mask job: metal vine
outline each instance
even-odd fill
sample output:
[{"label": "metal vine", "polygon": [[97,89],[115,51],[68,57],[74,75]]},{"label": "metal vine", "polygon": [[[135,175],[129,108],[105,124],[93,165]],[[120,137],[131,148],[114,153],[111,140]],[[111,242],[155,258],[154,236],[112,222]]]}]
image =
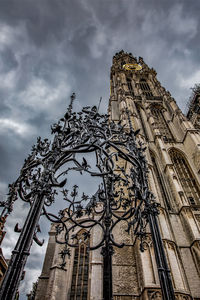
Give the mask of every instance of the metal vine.
[{"label": "metal vine", "polygon": [[[107,114],[101,115],[96,106],[90,107],[85,107],[78,113],[73,111],[73,102],[75,98],[75,93],[71,97],[71,102],[63,118],[51,127],[53,140],[37,138],[37,144],[32,147],[31,153],[25,160],[18,179],[9,187],[9,193],[7,201],[0,203],[3,208],[2,217],[12,212],[14,202],[19,198],[33,206],[37,204],[38,212],[35,217],[33,238],[40,246],[42,244],[37,237],[37,233],[40,229],[38,223],[40,215],[45,215],[51,222],[56,223],[56,241],[66,246],[60,253],[62,260],[61,267],[65,269],[65,256],[70,254],[70,247],[77,247],[77,236],[74,232],[76,228],[85,229],[85,240],[89,237],[92,229],[98,226],[101,230],[100,239],[96,245],[89,245],[89,251],[102,247],[102,255],[112,255],[114,246],[123,248],[123,244],[116,243],[112,230],[121,222],[126,222],[126,232],[132,232],[140,241],[140,248],[142,252],[146,233],[146,227],[149,220],[148,215],[158,213],[157,204],[148,186],[147,181],[148,168],[144,153],[146,149],[142,143],[135,140],[139,131],[134,131],[131,123],[128,109],[127,108],[128,124],[124,125],[120,122],[113,122]],[[92,197],[85,194],[79,195],[78,185],[74,184],[73,188],[70,192],[67,187],[67,178],[71,170],[101,178],[102,183],[96,193]],[[59,191],[63,193],[63,199],[66,203],[66,209],[59,211],[58,215],[48,212],[48,208],[54,202]],[[80,155],[85,153],[94,153],[96,158],[94,169],[83,156],[80,160]],[[119,162],[124,162],[125,167],[121,167]],[[15,231],[21,231],[17,224]],[[27,250],[22,250],[24,256]]]}]

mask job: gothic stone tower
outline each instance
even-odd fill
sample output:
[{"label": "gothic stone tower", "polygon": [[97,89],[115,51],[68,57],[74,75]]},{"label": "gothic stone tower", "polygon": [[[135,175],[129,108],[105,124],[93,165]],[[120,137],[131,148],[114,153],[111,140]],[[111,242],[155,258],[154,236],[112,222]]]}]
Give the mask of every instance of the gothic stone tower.
[{"label": "gothic stone tower", "polygon": [[189,109],[187,115],[188,119],[191,121],[195,128],[200,129],[200,85],[196,85],[193,89],[193,94],[190,100]]},{"label": "gothic stone tower", "polygon": [[[191,299],[200,300],[200,131],[182,113],[168,91],[163,88],[156,77],[156,71],[148,67],[140,56],[138,60],[130,54],[121,51],[113,57],[113,64],[111,68],[111,92],[109,104],[109,113],[112,120],[121,121],[123,125],[128,126],[126,109],[129,110],[131,121],[135,130],[140,129],[139,137],[147,146],[146,154],[149,166],[149,185],[157,200],[160,204],[159,224],[167,258],[171,271],[173,284],[177,300],[187,300]],[[98,232],[93,232],[90,241],[83,242],[80,235],[80,248],[74,251],[71,259],[66,259],[66,270],[61,270],[59,257],[60,245],[55,244],[55,227],[52,226],[42,273],[40,277],[36,296],[36,300],[49,299],[70,300],[75,299],[102,300],[102,258],[99,250],[86,253],[86,242],[94,243],[98,236]],[[114,234],[118,237],[118,242],[123,241],[126,245],[121,249],[116,249],[113,258],[113,280],[114,300],[133,300],[162,299],[152,243],[150,233],[146,242],[145,251],[141,253],[137,244],[133,245],[133,238],[126,234],[122,224]]]}]

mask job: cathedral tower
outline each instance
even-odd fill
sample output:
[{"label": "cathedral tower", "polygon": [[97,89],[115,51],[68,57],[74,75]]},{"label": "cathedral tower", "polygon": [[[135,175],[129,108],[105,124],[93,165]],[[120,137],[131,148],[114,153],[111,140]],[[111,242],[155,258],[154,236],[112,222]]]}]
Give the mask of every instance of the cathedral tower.
[{"label": "cathedral tower", "polygon": [[[200,132],[195,120],[194,125],[189,119],[185,117],[168,91],[161,85],[156,76],[156,71],[148,66],[140,56],[138,60],[131,53],[119,52],[113,58],[113,64],[111,68],[109,109],[110,118],[116,122],[121,121],[122,125],[129,127],[127,116],[127,108],[134,130],[140,129],[139,137],[146,146],[146,155],[149,166],[149,185],[157,200],[160,204],[159,225],[168,262],[171,272],[173,284],[177,300],[187,300],[191,299],[200,300]],[[71,259],[66,258],[67,270],[60,268],[59,256],[60,246],[55,243],[55,227],[52,226],[43,269],[39,281],[35,300],[52,299],[65,300],[69,299],[102,300],[102,257],[98,249],[87,254],[86,243],[94,242],[99,233],[94,231],[89,241],[83,242],[80,231],[80,247],[72,253]],[[132,237],[125,233],[122,225],[115,234],[126,244],[122,249],[116,249],[113,258],[113,284],[114,300],[139,300],[162,299],[153,248],[150,233],[147,239],[144,252],[140,252],[137,242],[134,246]],[[197,99],[193,103],[196,108]],[[189,117],[195,112],[191,110]]]},{"label": "cathedral tower", "polygon": [[198,129],[200,129],[200,85],[196,85],[194,86],[196,87],[192,88],[193,92],[191,97],[190,98],[189,105],[189,109],[187,115],[188,119],[191,120],[192,124]]}]

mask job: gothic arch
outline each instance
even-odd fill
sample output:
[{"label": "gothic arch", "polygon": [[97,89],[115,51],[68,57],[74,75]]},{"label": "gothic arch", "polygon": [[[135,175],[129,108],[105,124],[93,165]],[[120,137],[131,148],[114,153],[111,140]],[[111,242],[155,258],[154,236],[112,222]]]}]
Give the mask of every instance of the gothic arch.
[{"label": "gothic arch", "polygon": [[158,275],[156,265],[155,254],[153,246],[152,239],[150,235],[147,235],[146,239],[144,243],[144,251],[145,252],[141,253],[141,258],[143,257],[142,261],[143,260],[146,260],[144,261],[148,262],[149,270],[151,273],[152,278],[151,279],[153,284],[159,283],[158,282]]},{"label": "gothic arch", "polygon": [[171,159],[170,152],[174,150],[175,151],[180,153],[180,155],[181,155],[187,160],[188,160],[184,151],[181,149],[177,147],[172,146],[168,148],[167,151]]},{"label": "gothic arch", "polygon": [[196,241],[192,247],[191,250],[193,258],[197,271],[199,274],[200,276],[200,242],[198,241]]},{"label": "gothic arch", "polygon": [[197,181],[193,172],[184,153],[180,150],[175,148],[171,148],[168,152],[171,160],[173,164],[177,177],[181,185],[187,199],[190,205],[195,205],[200,204],[200,190]]}]

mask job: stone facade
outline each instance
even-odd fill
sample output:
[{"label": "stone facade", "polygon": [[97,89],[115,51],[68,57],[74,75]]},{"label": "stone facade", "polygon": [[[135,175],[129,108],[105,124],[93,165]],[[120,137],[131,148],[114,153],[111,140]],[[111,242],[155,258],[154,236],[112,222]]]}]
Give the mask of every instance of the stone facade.
[{"label": "stone facade", "polygon": [[195,128],[200,129],[200,85],[197,85],[197,83],[193,89],[192,88],[193,92],[191,97],[190,97],[188,113],[187,114],[187,118],[191,121]]},{"label": "stone facade", "polygon": [[[149,184],[151,189],[160,205],[159,223],[167,258],[171,271],[173,284],[177,300],[187,300],[191,299],[200,300],[200,131],[189,119],[185,117],[168,91],[163,87],[157,79],[155,70],[148,67],[141,57],[138,59],[129,54],[122,51],[113,56],[113,64],[111,68],[111,92],[108,109],[111,119],[115,121],[121,121],[122,125],[128,126],[126,109],[129,110],[131,121],[135,130],[140,129],[139,138],[147,145],[146,155],[149,165]],[[114,233],[118,238],[119,242],[123,241],[126,245],[120,249],[116,248],[113,257],[113,282],[114,300],[154,300],[162,299],[154,252],[150,234],[146,241],[144,252],[140,252],[138,244],[133,244],[133,237],[125,232],[122,224]],[[61,250],[61,246],[55,243],[55,233],[54,226],[52,226],[42,273],[39,279],[36,297],[37,300],[66,300],[70,298],[75,253],[73,249],[71,259],[66,258],[66,269],[60,269],[60,259],[58,254]],[[99,249],[89,253],[88,300],[102,300],[102,257]],[[99,235],[98,231],[93,231],[90,242],[94,244]],[[81,299],[77,297],[72,299]]]}]

